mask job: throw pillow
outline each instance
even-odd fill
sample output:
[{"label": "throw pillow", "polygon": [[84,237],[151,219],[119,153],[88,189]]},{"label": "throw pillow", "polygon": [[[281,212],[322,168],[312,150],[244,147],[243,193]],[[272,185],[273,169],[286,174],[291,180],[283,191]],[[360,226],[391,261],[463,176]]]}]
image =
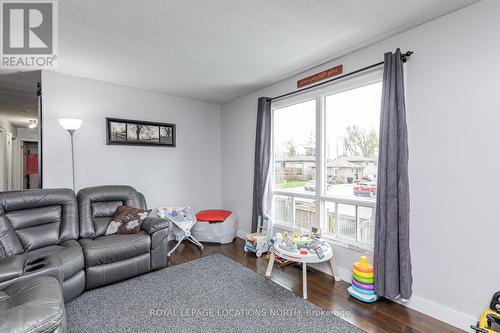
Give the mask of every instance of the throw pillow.
[{"label": "throw pillow", "polygon": [[106,235],[119,234],[130,234],[139,232],[141,228],[143,222],[147,217],[152,210],[147,210],[135,208],[127,206],[118,206],[113,216],[112,220],[109,224],[106,230]]}]

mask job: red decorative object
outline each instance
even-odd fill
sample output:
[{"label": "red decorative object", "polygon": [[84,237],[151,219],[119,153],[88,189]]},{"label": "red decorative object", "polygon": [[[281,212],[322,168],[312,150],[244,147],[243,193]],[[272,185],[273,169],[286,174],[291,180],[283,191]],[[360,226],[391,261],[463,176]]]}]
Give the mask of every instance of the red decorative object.
[{"label": "red decorative object", "polygon": [[38,155],[36,154],[28,154],[26,158],[26,174],[31,175],[37,174],[38,172]]},{"label": "red decorative object", "polygon": [[223,221],[233,212],[226,210],[205,210],[197,213],[196,216],[197,221],[204,222],[216,222]]}]

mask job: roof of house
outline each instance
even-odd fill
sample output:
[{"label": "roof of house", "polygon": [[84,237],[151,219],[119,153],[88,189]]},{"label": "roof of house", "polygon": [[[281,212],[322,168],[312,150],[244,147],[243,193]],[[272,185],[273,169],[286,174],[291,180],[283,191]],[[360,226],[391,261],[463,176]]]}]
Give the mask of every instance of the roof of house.
[{"label": "roof of house", "polygon": [[297,155],[299,156],[294,156],[278,158],[274,161],[277,162],[315,162],[316,158],[315,156],[305,155]]},{"label": "roof of house", "polygon": [[377,160],[374,158],[362,156],[343,156],[338,158],[340,160],[345,160],[351,162],[374,162]]},{"label": "roof of house", "polygon": [[335,160],[328,160],[327,163],[327,167],[340,168],[361,168],[362,166],[358,164],[350,162],[346,160],[343,160],[337,159]]},{"label": "roof of house", "polygon": [[[376,159],[360,156],[345,156],[337,159],[329,159],[327,162],[327,167],[342,168],[361,168],[362,166],[353,162],[363,162],[367,161],[374,162]],[[315,162],[316,157],[308,155],[299,155],[297,156],[293,156],[275,159],[276,162]]]}]

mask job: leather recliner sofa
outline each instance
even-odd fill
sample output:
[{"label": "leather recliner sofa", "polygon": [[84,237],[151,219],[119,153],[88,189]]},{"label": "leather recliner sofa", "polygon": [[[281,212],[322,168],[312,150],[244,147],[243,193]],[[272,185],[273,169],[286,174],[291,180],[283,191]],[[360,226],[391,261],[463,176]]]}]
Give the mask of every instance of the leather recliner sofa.
[{"label": "leather recliner sofa", "polygon": [[123,235],[103,235],[118,205],[127,205],[138,208],[146,208],[145,197],[130,186],[99,186],[80,190],[76,199],[74,192],[68,189],[52,189],[0,192],[0,328],[22,332],[64,332],[66,328],[62,296],[66,302],[76,297],[85,290],[112,283],[167,266],[167,242],[169,230],[167,221],[156,217],[146,218],[139,233]]},{"label": "leather recliner sofa", "polygon": [[25,191],[0,192],[0,258],[0,291],[17,280],[21,280],[40,275],[62,276],[62,284],[65,300],[70,300],[83,292],[85,286],[84,259],[82,249],[77,240],[79,236],[78,213],[75,195],[71,189],[47,189],[43,190]]},{"label": "leather recliner sofa", "polygon": [[130,186],[97,186],[80,190],[77,196],[80,225],[80,243],[85,256],[86,290],[122,280],[166,266],[167,258],[167,249],[168,225],[166,221],[157,217],[149,217],[143,222],[142,229],[139,233],[131,234],[123,234],[105,235],[106,229],[117,207],[121,205],[125,205],[142,209],[146,208],[145,197]]}]

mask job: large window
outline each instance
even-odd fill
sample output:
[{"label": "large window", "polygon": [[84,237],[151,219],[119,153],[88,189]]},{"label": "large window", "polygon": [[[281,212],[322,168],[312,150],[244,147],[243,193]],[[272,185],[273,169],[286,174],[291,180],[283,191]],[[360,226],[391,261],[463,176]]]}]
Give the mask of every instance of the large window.
[{"label": "large window", "polygon": [[381,94],[382,86],[379,72],[347,82],[302,96],[273,104],[273,212],[275,223],[289,229],[302,229],[309,230],[313,227],[320,227],[327,236],[342,242],[369,247],[373,246],[375,208],[377,193],[377,172]]}]

